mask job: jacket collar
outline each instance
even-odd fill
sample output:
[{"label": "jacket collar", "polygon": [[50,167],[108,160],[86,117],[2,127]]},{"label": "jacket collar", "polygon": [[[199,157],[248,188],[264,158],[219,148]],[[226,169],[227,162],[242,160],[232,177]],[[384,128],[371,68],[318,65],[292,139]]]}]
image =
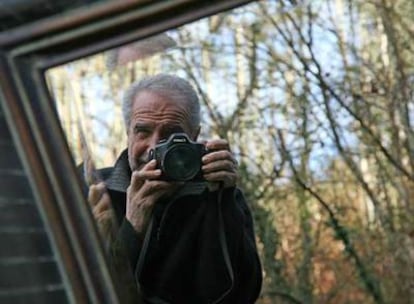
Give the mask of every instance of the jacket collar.
[{"label": "jacket collar", "polygon": [[120,192],[126,192],[128,187],[130,183],[131,175],[131,171],[129,167],[128,156],[128,151],[126,148],[120,155],[117,160],[110,175],[105,181],[105,183],[108,189]]}]

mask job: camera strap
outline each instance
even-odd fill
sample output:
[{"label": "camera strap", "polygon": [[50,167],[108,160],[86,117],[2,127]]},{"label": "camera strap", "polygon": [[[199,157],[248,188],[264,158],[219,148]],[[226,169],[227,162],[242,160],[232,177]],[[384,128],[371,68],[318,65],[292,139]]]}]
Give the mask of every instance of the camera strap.
[{"label": "camera strap", "polygon": [[227,244],[224,221],[223,217],[222,208],[222,203],[224,191],[224,183],[220,181],[217,197],[218,216],[219,224],[219,239],[226,267],[231,280],[231,284],[230,288],[211,304],[216,304],[223,300],[223,298],[229,294],[232,290],[234,286],[234,275]]}]

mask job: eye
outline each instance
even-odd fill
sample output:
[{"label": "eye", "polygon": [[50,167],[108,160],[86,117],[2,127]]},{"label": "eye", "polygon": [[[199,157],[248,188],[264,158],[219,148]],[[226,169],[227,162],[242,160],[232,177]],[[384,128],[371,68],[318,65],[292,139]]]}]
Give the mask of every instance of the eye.
[{"label": "eye", "polygon": [[136,125],[135,127],[134,125],[133,132],[134,134],[142,136],[147,136],[151,133],[151,129],[150,128],[146,126]]},{"label": "eye", "polygon": [[175,133],[184,133],[184,131],[182,127],[178,126],[172,126],[170,127],[165,129],[163,133],[163,138],[168,139],[170,136],[171,135]]}]

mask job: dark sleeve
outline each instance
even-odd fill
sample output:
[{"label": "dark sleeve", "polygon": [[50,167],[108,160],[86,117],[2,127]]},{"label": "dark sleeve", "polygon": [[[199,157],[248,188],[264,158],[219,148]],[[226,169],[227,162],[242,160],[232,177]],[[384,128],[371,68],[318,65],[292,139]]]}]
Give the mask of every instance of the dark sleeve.
[{"label": "dark sleeve", "polygon": [[259,296],[262,284],[262,273],[261,264],[258,256],[255,239],[252,214],[241,191],[233,188],[234,189],[225,189],[223,195],[223,215],[225,223],[227,242],[229,246],[229,251],[232,256],[232,262],[234,277],[234,283],[233,290],[230,295],[229,303],[254,303]]},{"label": "dark sleeve", "polygon": [[120,226],[117,237],[118,241],[123,244],[127,257],[132,269],[135,269],[136,264],[140,253],[143,240],[135,231],[132,225],[128,220],[124,218]]},{"label": "dark sleeve", "polygon": [[121,224],[116,237],[112,243],[107,247],[109,255],[109,265],[112,273],[115,279],[114,280],[122,303],[143,303],[139,290],[139,287],[134,274],[135,265],[140,251],[141,241],[137,234],[128,220],[124,219]]}]

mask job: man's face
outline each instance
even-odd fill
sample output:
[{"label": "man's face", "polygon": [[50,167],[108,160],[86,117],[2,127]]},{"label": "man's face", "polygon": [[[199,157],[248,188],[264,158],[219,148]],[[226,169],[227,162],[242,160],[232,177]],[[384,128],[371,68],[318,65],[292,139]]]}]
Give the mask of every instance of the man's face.
[{"label": "man's face", "polygon": [[148,91],[144,91],[137,94],[134,99],[131,116],[131,122],[128,131],[128,154],[129,164],[132,171],[140,169],[147,161],[149,152],[160,140],[169,138],[172,133],[183,132],[188,134],[194,141],[198,134],[198,130],[193,130],[190,126],[190,113],[183,103],[177,103],[167,97]]}]

